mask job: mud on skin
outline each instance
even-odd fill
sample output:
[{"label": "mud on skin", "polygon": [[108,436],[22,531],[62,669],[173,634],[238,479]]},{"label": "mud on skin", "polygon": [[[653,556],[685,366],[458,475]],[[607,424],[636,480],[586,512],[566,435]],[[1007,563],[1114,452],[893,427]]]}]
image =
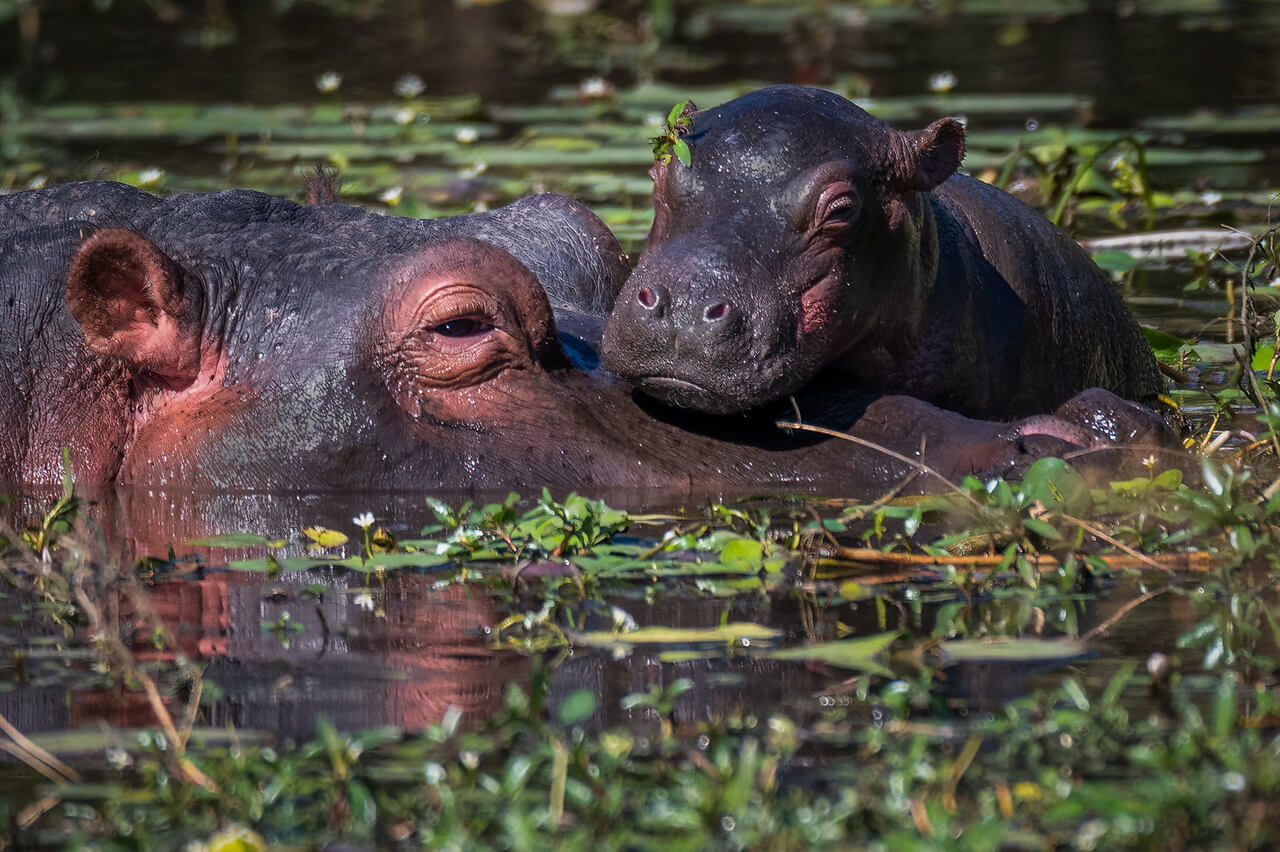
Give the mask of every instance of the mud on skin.
[{"label": "mud on skin", "polygon": [[[760,488],[873,494],[910,472],[910,466],[846,443],[749,429],[729,440],[638,405],[628,388],[568,357],[562,326],[581,330],[570,342],[584,352],[624,270],[616,243],[596,217],[569,199],[537,195],[488,214],[432,222],[386,217],[343,205],[307,207],[252,191],[158,198],[117,185],[94,183],[52,188],[0,198],[0,436],[0,478],[20,482],[58,482],[62,446],[70,447],[78,480],[212,491],[402,488],[641,488],[673,493]],[[927,437],[925,461],[949,475],[1014,473],[1042,455],[1111,441],[1073,418],[1042,417],[1021,426],[973,420],[905,396],[860,401],[840,396],[823,421],[911,455]]]},{"label": "mud on skin", "polygon": [[690,166],[673,157],[653,167],[655,219],[638,266],[620,293],[604,335],[605,365],[659,400],[712,413],[740,412],[794,393],[821,373],[860,392],[903,393],[970,416],[1005,419],[1052,411],[1085,388],[1102,387],[1129,400],[1152,401],[1163,386],[1153,354],[1112,283],[1071,239],[1036,212],[992,186],[956,173],[964,153],[963,127],[953,119],[940,119],[921,131],[899,132],[836,94],[799,86],[771,86],[707,111],[687,111]]}]

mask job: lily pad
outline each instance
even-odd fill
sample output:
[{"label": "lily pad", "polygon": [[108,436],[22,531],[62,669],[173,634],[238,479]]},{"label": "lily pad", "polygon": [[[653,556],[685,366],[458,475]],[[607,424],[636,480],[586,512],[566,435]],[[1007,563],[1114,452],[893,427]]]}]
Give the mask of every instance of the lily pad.
[{"label": "lily pad", "polygon": [[991,639],[955,640],[943,643],[938,649],[946,663],[1004,661],[1011,662],[1064,661],[1088,656],[1092,653],[1088,645],[1081,640],[1073,638],[1047,639],[998,637]]},{"label": "lily pad", "polygon": [[682,645],[712,643],[717,644],[736,644],[756,641],[765,642],[775,640],[781,635],[781,631],[750,622],[732,623],[710,628],[679,628],[656,626],[645,627],[626,632],[592,631],[572,635],[575,643],[591,647],[604,647],[609,648],[634,645]]},{"label": "lily pad", "polygon": [[899,632],[887,632],[869,636],[859,637],[778,650],[768,654],[771,658],[780,660],[820,662],[839,667],[886,675],[891,673],[878,658],[899,636]]}]

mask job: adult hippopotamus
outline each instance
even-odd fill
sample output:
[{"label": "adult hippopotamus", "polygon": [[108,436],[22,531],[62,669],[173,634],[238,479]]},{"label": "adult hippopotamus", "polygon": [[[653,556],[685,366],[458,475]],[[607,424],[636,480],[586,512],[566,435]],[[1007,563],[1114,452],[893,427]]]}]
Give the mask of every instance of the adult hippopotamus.
[{"label": "adult hippopotamus", "polygon": [[914,133],[898,131],[833,92],[798,86],[771,86],[704,112],[688,107],[674,132],[687,148],[653,166],[655,218],[638,266],[620,294],[603,339],[605,365],[661,401],[714,413],[738,412],[792,394],[823,371],[837,374],[850,388],[910,395],[971,416],[1005,419],[1052,410],[1086,387],[1099,386],[1131,400],[1152,401],[1163,386],[1156,362],[1140,330],[1109,280],[1070,238],[1035,211],[990,185],[956,173],[965,149],[961,123],[946,117]]},{"label": "adult hippopotamus", "polygon": [[[60,478],[60,448],[68,445],[80,480],[198,490],[553,487],[560,488],[634,487],[675,492],[771,487],[866,493],[879,490],[913,468],[887,456],[837,441],[807,440],[773,430],[708,433],[649,413],[624,386],[579,367],[591,358],[566,349],[547,290],[557,290],[562,320],[587,330],[614,285],[609,275],[621,254],[599,220],[571,202],[533,199],[479,221],[501,231],[529,205],[563,213],[548,240],[508,235],[544,278],[461,222],[434,223],[385,217],[342,205],[309,208],[249,191],[135,200],[118,187],[79,186],[0,199],[26,212],[0,246],[0,472],[9,480],[49,482]],[[972,420],[907,397],[858,401],[842,394],[821,397],[810,411],[830,425],[853,425],[860,436],[914,456],[925,441],[924,461],[947,474],[1008,472],[1047,452],[1108,442],[1096,424],[1045,416],[1011,425]],[[1119,428],[1149,432],[1150,423],[1121,416]],[[591,346],[589,335],[573,341],[575,349]]]}]

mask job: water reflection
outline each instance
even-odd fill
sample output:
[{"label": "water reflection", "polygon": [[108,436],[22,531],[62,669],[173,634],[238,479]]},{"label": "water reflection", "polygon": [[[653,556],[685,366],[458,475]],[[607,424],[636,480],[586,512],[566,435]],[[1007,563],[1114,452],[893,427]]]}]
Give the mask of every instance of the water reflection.
[{"label": "water reflection", "polygon": [[[309,739],[322,718],[347,731],[392,725],[411,730],[442,720],[451,706],[473,723],[500,710],[509,685],[527,685],[536,672],[549,665],[552,719],[558,702],[585,688],[597,698],[591,728],[625,724],[642,734],[660,724],[651,709],[623,710],[623,697],[665,689],[682,677],[694,685],[674,701],[671,721],[678,725],[780,713],[811,720],[868,684],[869,674],[820,663],[793,663],[769,659],[766,645],[728,647],[690,658],[668,657],[669,648],[593,649],[527,654],[494,646],[495,627],[512,613],[538,611],[544,600],[536,585],[505,592],[503,584],[459,581],[453,571],[399,571],[380,576],[329,568],[271,576],[225,570],[228,552],[184,544],[194,537],[235,529],[282,536],[315,522],[350,530],[352,514],[372,508],[379,519],[415,534],[427,515],[419,495],[226,495],[196,498],[126,490],[97,497],[92,509],[125,567],[134,564],[125,554],[168,556],[171,545],[177,561],[142,563],[146,594],[141,606],[112,584],[99,604],[139,660],[157,675],[171,713],[180,715],[191,689],[176,673],[186,661],[201,669],[205,690],[197,727]],[[1194,625],[1197,608],[1171,593],[1146,603],[1135,617],[1124,608],[1141,590],[1126,583],[1091,595],[967,598],[940,591],[928,602],[891,595],[882,600],[840,600],[797,590],[721,598],[664,588],[655,595],[622,586],[604,602],[563,600],[559,620],[578,629],[607,629],[616,606],[642,626],[705,628],[729,622],[750,622],[776,629],[782,636],[773,647],[898,631],[914,637],[1005,635],[1034,637],[1083,636],[1106,624],[1089,646],[1101,659],[1080,662],[1077,652],[1049,661],[967,663],[937,671],[938,695],[963,712],[993,712],[1049,677],[1058,678],[1069,658],[1075,671],[1110,673],[1120,660],[1142,660],[1154,650],[1175,656],[1174,640]],[[155,726],[155,715],[145,695],[100,669],[85,630],[69,638],[28,595],[14,594],[0,601],[0,712],[26,734],[108,724],[117,728]],[[172,636],[158,648],[142,610],[152,610]],[[903,675],[939,662],[926,654],[892,663]],[[259,556],[259,550],[229,550],[230,555]]]}]

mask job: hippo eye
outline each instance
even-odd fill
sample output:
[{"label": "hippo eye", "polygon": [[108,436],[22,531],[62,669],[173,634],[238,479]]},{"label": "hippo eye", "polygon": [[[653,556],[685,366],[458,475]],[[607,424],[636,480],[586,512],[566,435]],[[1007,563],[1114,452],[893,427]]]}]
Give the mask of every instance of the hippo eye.
[{"label": "hippo eye", "polygon": [[462,338],[482,334],[491,330],[493,326],[480,320],[472,318],[456,318],[432,327],[431,331],[442,336],[452,338]]},{"label": "hippo eye", "polygon": [[833,225],[843,226],[849,224],[857,213],[851,184],[846,181],[839,181],[829,185],[823,189],[815,205],[814,212],[814,222],[816,226]]}]

